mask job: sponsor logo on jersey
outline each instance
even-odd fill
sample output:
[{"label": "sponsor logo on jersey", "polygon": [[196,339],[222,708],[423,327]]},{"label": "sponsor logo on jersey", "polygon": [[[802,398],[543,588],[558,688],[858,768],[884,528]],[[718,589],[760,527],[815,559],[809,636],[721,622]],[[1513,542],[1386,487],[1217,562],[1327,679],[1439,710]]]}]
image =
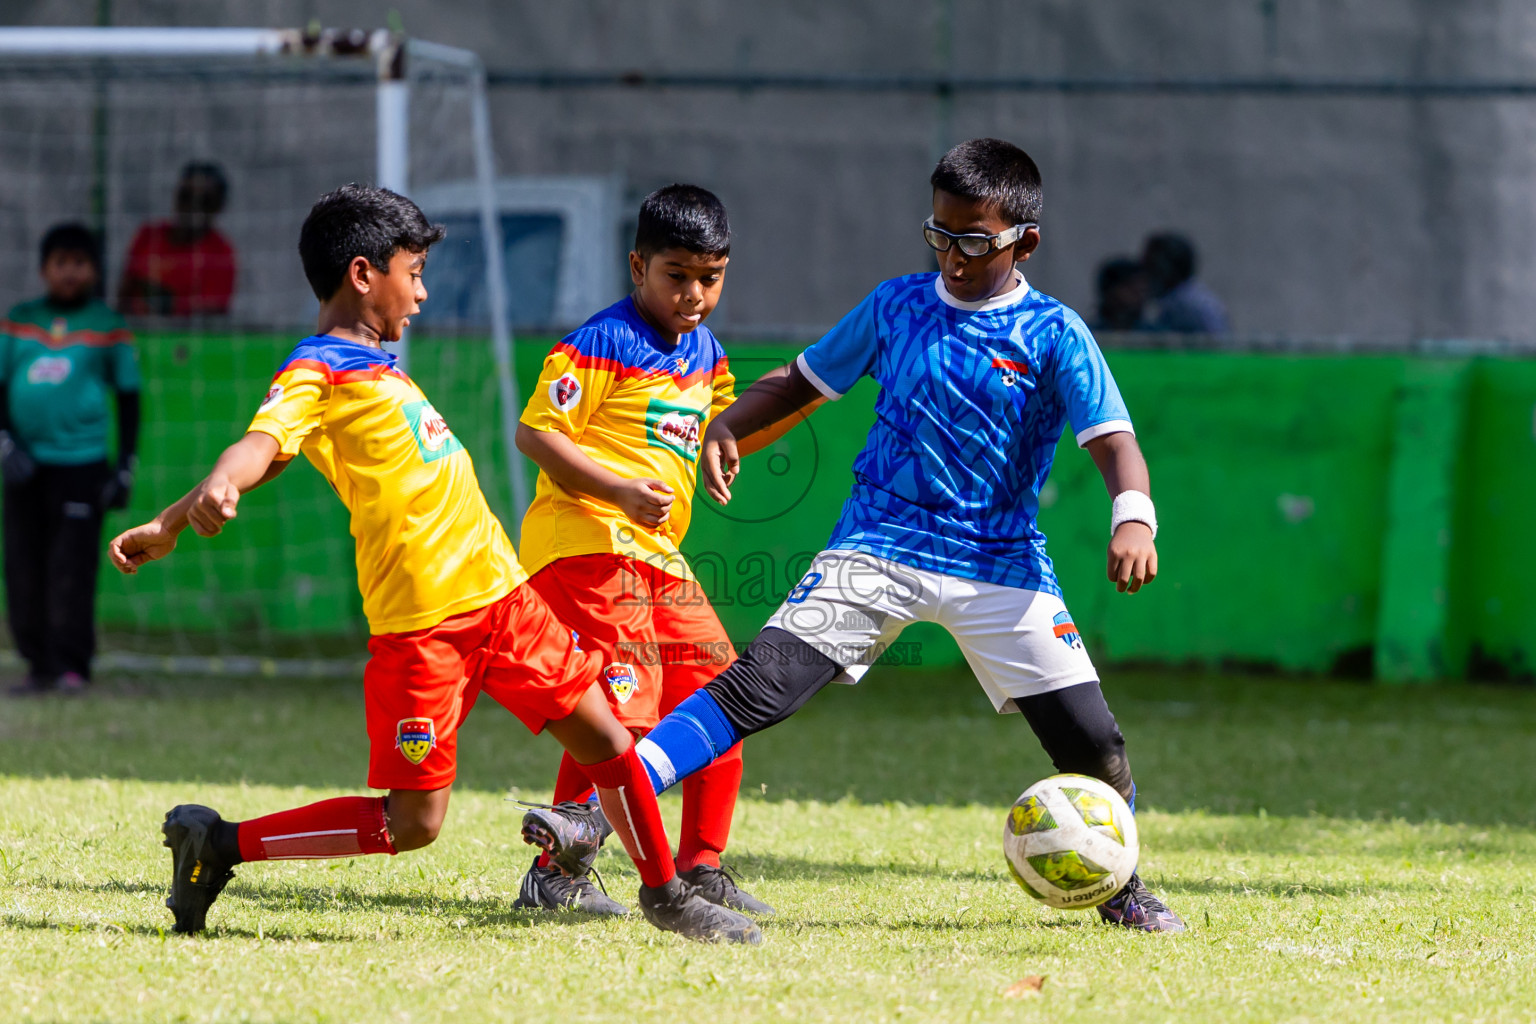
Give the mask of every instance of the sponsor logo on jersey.
[{"label": "sponsor logo on jersey", "polygon": [[403,404],[402,409],[424,462],[430,462],[464,450],[462,445],[453,434],[443,417],[426,401]]},{"label": "sponsor logo on jersey", "polygon": [[626,663],[612,663],[603,670],[603,679],[616,700],[621,704],[627,704],[638,689],[638,680],[633,666]]},{"label": "sponsor logo on jersey", "polygon": [[1066,611],[1055,613],[1054,620],[1054,635],[1062,640],[1069,648],[1082,649],[1084,645],[1070,614]]},{"label": "sponsor logo on jersey", "polygon": [[434,721],[429,718],[405,718],[397,723],[396,749],[411,763],[419,765],[437,744]]},{"label": "sponsor logo on jersey", "polygon": [[73,366],[72,360],[66,356],[40,356],[27,367],[27,381],[31,384],[42,384],[57,385],[62,383],[70,376]]},{"label": "sponsor logo on jersey", "polygon": [[580,383],[572,374],[565,374],[551,383],[549,390],[550,399],[562,411],[568,411],[576,405],[580,398],[582,388]]},{"label": "sponsor logo on jersey", "polygon": [[699,409],[652,399],[646,412],[647,440],[653,446],[671,448],[690,462],[697,460],[705,414]]},{"label": "sponsor logo on jersey", "polygon": [[271,407],[282,399],[284,392],[284,386],[275,382],[269,389],[259,407],[258,412],[264,411]]}]

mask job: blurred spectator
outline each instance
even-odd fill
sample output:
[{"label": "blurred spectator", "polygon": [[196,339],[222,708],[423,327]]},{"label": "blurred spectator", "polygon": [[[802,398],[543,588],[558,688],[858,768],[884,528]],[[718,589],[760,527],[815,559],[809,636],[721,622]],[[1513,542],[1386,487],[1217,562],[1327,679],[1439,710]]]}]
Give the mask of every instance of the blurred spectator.
[{"label": "blurred spectator", "polygon": [[[116,313],[95,297],[101,268],[98,240],[84,225],[68,224],[50,229],[41,244],[41,271],[47,295],[14,306],[0,326],[0,480],[3,484],[4,581],[10,625],[17,648],[29,669],[28,679],[12,693],[81,692],[89,679],[95,644],[95,595],[104,511],[127,506],[139,424],[139,372],[131,337]],[[108,462],[108,390],[116,392],[118,453],[114,469]]]},{"label": "blurred spectator", "polygon": [[1225,334],[1229,328],[1224,304],[1201,282],[1195,279],[1197,264],[1194,247],[1185,236],[1172,233],[1150,235],[1145,244],[1142,262],[1154,304],[1146,328],[1158,331],[1207,334]]},{"label": "blurred spectator", "polygon": [[1144,312],[1148,296],[1147,278],[1141,263],[1130,257],[1122,256],[1108,259],[1100,265],[1097,277],[1097,321],[1093,326],[1097,331],[1133,331],[1145,329]]},{"label": "blurred spectator", "polygon": [[174,219],[142,225],[131,243],[119,293],[119,309],[126,314],[174,316],[222,315],[228,312],[234,285],[236,263],[234,249],[213,223],[225,204],[228,186],[222,169],[215,163],[192,162],[184,167],[176,190]]}]

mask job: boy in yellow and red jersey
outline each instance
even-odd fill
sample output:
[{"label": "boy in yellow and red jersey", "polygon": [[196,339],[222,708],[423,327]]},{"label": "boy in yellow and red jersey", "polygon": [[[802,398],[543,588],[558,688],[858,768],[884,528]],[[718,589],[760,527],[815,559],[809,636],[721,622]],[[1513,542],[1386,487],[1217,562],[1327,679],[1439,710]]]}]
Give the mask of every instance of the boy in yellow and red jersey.
[{"label": "boy in yellow and red jersey", "polygon": [[[236,823],[199,804],[173,807],[161,828],[174,859],[170,906],[182,933],[202,930],[207,910],[242,861],[343,857],[415,849],[433,842],[442,824],[455,775],[457,730],[483,691],[537,732],[549,729],[597,785],[600,802],[641,872],[641,909],[655,926],[701,940],[761,941],[752,921],[706,901],[676,874],[655,800],[628,732],[616,721],[594,679],[596,664],[532,588],[501,526],[485,503],[469,456],[424,395],[380,344],[397,340],[427,294],[420,281],[427,249],[443,236],[409,200],[387,190],[350,185],[321,197],[304,224],[299,245],[305,272],[321,304],[318,333],[298,344],[278,373],[245,436],[225,451],[206,480],[154,520],[114,538],[109,554],[126,574],[170,553],[185,526],[210,537],[236,516],[239,495],[275,477],[301,452],[326,477],[350,512],[371,657],[364,674],[367,726],[371,748],[368,784],[389,796],[337,798]],[[595,813],[561,833],[578,852],[601,841],[602,829]]]},{"label": "boy in yellow and red jersey", "polygon": [[[731,244],[725,208],[713,194],[696,186],[672,185],[648,195],[641,206],[631,264],[633,294],[596,315],[553,347],[516,433],[518,447],[541,467],[536,496],[523,522],[522,549],[533,587],[602,659],[598,675],[618,720],[639,736],[735,659],[724,629],[678,549],[689,524],[700,439],[710,417],[733,401],[733,382],[723,348],[703,323],[719,300]],[[743,768],[739,744],[685,783],[677,870],[708,899],[739,910],[768,915],[773,908],[739,889],[721,865]],[[596,890],[581,872],[568,877],[545,855],[535,860],[521,887],[518,905],[621,915],[625,908]],[[568,754],[561,763],[555,794],[557,808],[578,809],[592,791],[592,776]],[[548,809],[533,808],[525,819],[525,836],[540,841],[564,819]]]}]

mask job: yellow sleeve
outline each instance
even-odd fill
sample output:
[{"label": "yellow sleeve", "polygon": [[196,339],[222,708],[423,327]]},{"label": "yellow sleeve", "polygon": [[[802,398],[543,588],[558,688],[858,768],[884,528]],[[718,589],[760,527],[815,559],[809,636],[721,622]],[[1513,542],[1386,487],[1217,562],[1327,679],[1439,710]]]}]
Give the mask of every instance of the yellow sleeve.
[{"label": "yellow sleeve", "polygon": [[729,368],[728,359],[722,355],[715,368],[712,385],[712,396],[710,412],[711,419],[733,403],[735,399],[734,390],[735,379]]},{"label": "yellow sleeve", "polygon": [[281,455],[291,458],[298,454],[305,439],[320,425],[331,391],[325,374],[314,369],[289,367],[278,373],[250,425],[247,432],[262,432],[271,436],[279,443]]},{"label": "yellow sleeve", "polygon": [[521,417],[521,422],[537,430],[559,432],[579,441],[593,412],[612,394],[617,384],[621,364],[611,356],[606,339],[595,332],[578,331],[555,346],[546,358],[536,385]]}]

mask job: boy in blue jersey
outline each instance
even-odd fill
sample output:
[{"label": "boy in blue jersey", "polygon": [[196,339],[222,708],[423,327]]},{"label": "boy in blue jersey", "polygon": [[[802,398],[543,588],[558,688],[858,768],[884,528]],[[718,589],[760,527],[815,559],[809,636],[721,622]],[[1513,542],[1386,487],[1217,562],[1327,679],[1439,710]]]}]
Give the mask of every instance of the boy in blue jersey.
[{"label": "boy in blue jersey", "polygon": [[[952,148],[932,174],[933,216],[922,227],[941,270],[886,281],[790,366],[764,376],[709,425],[701,460],[705,486],[717,500],[727,503],[740,456],[766,445],[785,421],[838,398],[867,374],[882,385],[870,438],[853,465],[854,485],[828,545],[738,661],[681,704],[636,746],[659,793],[746,737],[785,719],[830,681],[857,682],[907,624],[937,621],[952,633],[998,712],[1022,712],[1059,771],[1090,775],[1111,784],[1134,806],[1135,792],[1121,734],[1105,702],[1095,669],[1065,606],[1035,515],[1060,435],[1067,422],[1093,458],[1114,498],[1107,572],[1120,591],[1133,593],[1156,576],[1155,521],[1148,475],[1125,405],[1092,335],[1076,312],[1031,288],[1017,268],[1038,247],[1042,203],[1039,171],[1024,151],[998,139],[977,139]],[[1183,931],[1182,922],[1135,877],[1098,910],[1107,922],[1149,932]]]}]

